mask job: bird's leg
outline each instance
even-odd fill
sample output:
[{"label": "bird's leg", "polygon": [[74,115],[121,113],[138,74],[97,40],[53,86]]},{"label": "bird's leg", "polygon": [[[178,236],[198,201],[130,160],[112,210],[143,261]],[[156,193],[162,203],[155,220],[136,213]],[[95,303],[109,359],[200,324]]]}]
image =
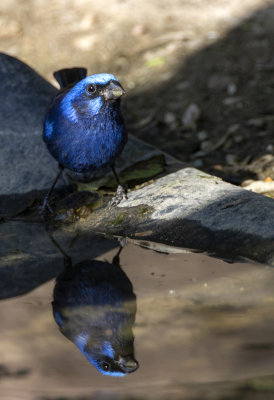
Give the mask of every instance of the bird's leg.
[{"label": "bird's leg", "polygon": [[117,253],[113,258],[112,263],[114,266],[121,267],[120,264],[120,254],[122,251],[124,247],[127,243],[127,239],[123,237],[124,238],[119,238],[119,242],[120,246]]},{"label": "bird's leg", "polygon": [[40,216],[43,218],[45,218],[47,214],[48,210],[51,213],[53,213],[53,211],[49,203],[49,201],[55,186],[61,175],[64,169],[65,168],[60,165],[59,166],[59,171],[51,187],[46,195],[44,199],[43,204],[40,210]]},{"label": "bird's leg", "polygon": [[118,186],[117,187],[116,195],[112,198],[110,202],[110,206],[114,206],[119,204],[122,200],[124,198],[128,200],[126,187],[123,187],[120,182],[119,178],[116,172],[114,165],[112,165],[111,168],[112,170]]},{"label": "bird's leg", "polygon": [[115,266],[120,267],[120,254],[123,248],[123,247],[120,246],[120,247],[117,253],[113,258],[112,263]]},{"label": "bird's leg", "polygon": [[71,267],[72,266],[72,262],[71,257],[67,255],[67,254],[54,238],[52,235],[53,234],[48,233],[49,236],[51,240],[54,245],[63,256],[64,258],[64,267],[67,268]]}]

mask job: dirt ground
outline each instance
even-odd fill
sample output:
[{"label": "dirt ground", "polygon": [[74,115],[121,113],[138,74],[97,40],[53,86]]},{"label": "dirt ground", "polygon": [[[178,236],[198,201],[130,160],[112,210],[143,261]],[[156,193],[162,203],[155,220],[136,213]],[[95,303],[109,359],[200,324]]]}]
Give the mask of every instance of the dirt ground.
[{"label": "dirt ground", "polygon": [[53,83],[52,72],[59,68],[73,66],[87,66],[90,74],[97,72],[110,72],[116,74],[128,93],[124,102],[125,115],[130,132],[168,152],[183,161],[237,184],[241,184],[248,178],[256,179],[274,178],[273,136],[274,124],[274,55],[274,2],[265,0],[171,0],[150,0],[100,0],[1,0],[0,11],[0,50],[23,60]]}]

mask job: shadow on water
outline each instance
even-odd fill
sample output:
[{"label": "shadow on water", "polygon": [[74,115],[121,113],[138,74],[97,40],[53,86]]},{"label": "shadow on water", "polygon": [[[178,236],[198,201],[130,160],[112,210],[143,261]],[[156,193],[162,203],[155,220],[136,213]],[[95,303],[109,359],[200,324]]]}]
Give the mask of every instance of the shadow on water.
[{"label": "shadow on water", "polygon": [[[0,224],[0,232],[1,236],[0,249],[1,256],[0,263],[0,297],[2,299],[21,295],[30,291],[53,278],[63,271],[62,262],[63,256],[52,242],[43,223],[28,223],[16,221]],[[104,253],[117,245],[117,240],[106,240],[100,236],[91,233],[84,236],[78,236],[74,233],[65,232],[57,236],[61,244],[70,250],[70,253],[76,261],[82,261],[84,257],[93,258]]]},{"label": "shadow on water", "polygon": [[31,371],[29,368],[25,368],[14,370],[16,371],[11,371],[6,365],[2,364],[0,364],[0,381],[1,379],[10,378],[23,378],[31,373]]},{"label": "shadow on water", "polygon": [[[259,171],[269,170],[270,177],[273,162],[264,160],[264,165],[259,163],[251,168],[247,166],[257,158],[271,152],[265,149],[272,143],[274,126],[273,115],[273,96],[274,92],[273,69],[273,44],[274,6],[271,4],[244,19],[222,37],[196,51],[186,58],[178,52],[178,66],[169,78],[148,90],[143,86],[134,94],[127,96],[126,110],[132,132],[139,137],[160,147],[183,161],[193,163],[197,158],[205,162],[198,167],[237,184],[247,178],[255,178]],[[197,131],[207,131],[209,150],[202,149],[195,131],[182,127],[181,118],[184,111],[190,103],[196,104],[201,111],[201,117],[198,123]],[[236,154],[236,165],[226,165],[226,154]],[[171,123],[164,120],[167,112],[173,112],[177,120]],[[236,88],[236,92],[230,95],[227,90],[231,82]],[[226,138],[219,146],[215,146],[222,138]],[[216,169],[214,165],[220,165],[224,168]],[[156,72],[161,74],[161,68]]]}]

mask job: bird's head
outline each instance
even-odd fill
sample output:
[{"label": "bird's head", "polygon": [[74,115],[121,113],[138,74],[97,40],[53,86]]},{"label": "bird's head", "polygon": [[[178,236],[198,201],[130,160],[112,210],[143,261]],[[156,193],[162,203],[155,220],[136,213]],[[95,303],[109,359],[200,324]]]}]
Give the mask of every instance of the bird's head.
[{"label": "bird's head", "polygon": [[76,345],[80,350],[93,365],[104,375],[116,377],[122,377],[137,370],[139,366],[139,364],[134,357],[132,350],[127,354],[121,354],[121,351],[117,352],[110,341],[101,341],[94,337],[90,338],[87,332],[76,335],[73,340]]},{"label": "bird's head", "polygon": [[113,358],[101,355],[100,359],[92,360],[93,365],[104,375],[116,377],[123,377],[128,374],[134,372],[138,369],[139,365],[133,356],[129,355],[124,357],[120,356],[115,360]]},{"label": "bird's head", "polygon": [[99,113],[104,105],[119,101],[121,97],[125,92],[118,80],[113,74],[101,73],[86,77],[76,84],[64,97],[61,103],[61,106],[63,110],[70,119],[75,121],[79,119],[79,114],[84,115],[89,115],[93,116]]}]

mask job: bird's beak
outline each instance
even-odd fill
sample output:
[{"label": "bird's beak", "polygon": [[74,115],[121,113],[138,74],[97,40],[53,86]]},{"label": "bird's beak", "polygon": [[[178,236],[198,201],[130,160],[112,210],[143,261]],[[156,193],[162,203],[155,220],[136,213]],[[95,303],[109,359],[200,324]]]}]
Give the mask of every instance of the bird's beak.
[{"label": "bird's beak", "polygon": [[111,100],[115,100],[125,94],[125,92],[121,85],[117,82],[111,82],[103,89],[102,94],[103,96],[106,101]]},{"label": "bird's beak", "polygon": [[119,357],[118,362],[119,366],[121,367],[124,372],[129,373],[133,372],[138,369],[139,365],[138,363],[133,357],[129,356],[124,356],[126,357]]}]

